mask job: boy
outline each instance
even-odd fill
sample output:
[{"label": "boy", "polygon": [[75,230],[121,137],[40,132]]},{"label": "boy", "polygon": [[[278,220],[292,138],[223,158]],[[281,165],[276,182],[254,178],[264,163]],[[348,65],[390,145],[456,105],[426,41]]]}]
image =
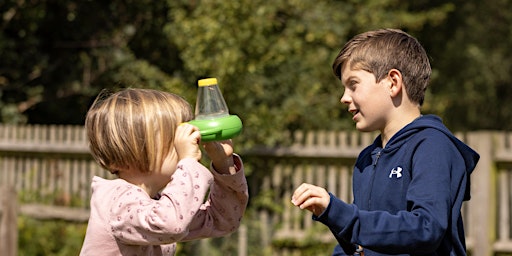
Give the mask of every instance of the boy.
[{"label": "boy", "polygon": [[466,251],[461,209],[462,201],[469,200],[470,176],[479,159],[478,154],[451,134],[436,115],[421,115],[420,109],[431,72],[431,67],[425,51],[417,40],[401,30],[391,29],[382,29],[361,34],[347,42],[333,63],[333,71],[341,81],[345,90],[340,102],[347,105],[358,130],[364,132],[380,131],[380,136],[360,153],[354,167],[353,178],[353,192],[354,200],[352,204],[344,202],[322,188],[309,184],[301,184],[292,195],[292,204],[313,212],[313,219],[327,225],[338,242],[332,255],[347,255],[362,254],[366,256],[379,255],[465,255]]}]

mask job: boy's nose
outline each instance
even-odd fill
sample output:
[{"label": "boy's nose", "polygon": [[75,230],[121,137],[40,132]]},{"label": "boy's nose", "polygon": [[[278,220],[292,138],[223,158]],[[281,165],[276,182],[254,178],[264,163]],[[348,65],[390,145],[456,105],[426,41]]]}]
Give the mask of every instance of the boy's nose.
[{"label": "boy's nose", "polygon": [[340,99],[340,101],[342,104],[349,105],[351,101],[351,100],[349,96],[349,94],[348,96],[346,92],[345,92]]}]

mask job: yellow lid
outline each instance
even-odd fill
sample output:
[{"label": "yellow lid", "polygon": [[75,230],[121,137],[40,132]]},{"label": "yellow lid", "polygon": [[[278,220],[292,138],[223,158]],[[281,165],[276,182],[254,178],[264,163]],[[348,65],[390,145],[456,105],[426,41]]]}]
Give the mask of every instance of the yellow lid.
[{"label": "yellow lid", "polygon": [[205,78],[207,79],[202,79],[198,81],[198,86],[200,87],[204,86],[217,85],[217,79],[215,78]]}]

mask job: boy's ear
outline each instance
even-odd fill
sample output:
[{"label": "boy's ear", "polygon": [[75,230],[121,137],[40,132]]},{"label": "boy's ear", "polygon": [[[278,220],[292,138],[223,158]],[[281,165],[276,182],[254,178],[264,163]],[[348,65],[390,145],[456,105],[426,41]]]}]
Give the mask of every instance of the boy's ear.
[{"label": "boy's ear", "polygon": [[388,73],[388,78],[390,82],[390,86],[389,88],[390,92],[390,96],[394,97],[398,95],[402,90],[403,88],[403,84],[402,75],[400,71],[396,69],[391,69]]}]

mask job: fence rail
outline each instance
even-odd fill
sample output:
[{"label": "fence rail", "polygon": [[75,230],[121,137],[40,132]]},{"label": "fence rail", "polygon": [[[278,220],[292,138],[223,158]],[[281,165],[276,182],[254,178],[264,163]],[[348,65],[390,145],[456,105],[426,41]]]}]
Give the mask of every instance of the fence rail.
[{"label": "fence rail", "polygon": [[[262,206],[252,218],[258,219],[261,247],[271,251],[272,255],[300,255],[300,251],[293,252],[293,248],[286,249],[280,241],[300,241],[306,238],[324,243],[335,243],[326,227],[312,222],[311,215],[292,206],[290,202],[291,194],[300,183],[307,182],[323,186],[345,201],[352,201],[351,182],[352,166],[359,152],[374,140],[375,134],[341,131],[316,131],[312,132],[297,132],[292,135],[294,144],[284,147],[256,147],[242,153],[246,165],[259,174],[249,176],[251,199],[258,197],[267,197],[273,205]],[[0,125],[0,189],[11,187],[24,203],[19,206],[20,213],[40,218],[74,219],[78,221],[87,221],[91,179],[94,175],[108,178],[113,176],[98,166],[90,157],[83,128],[75,126],[18,126]],[[463,208],[468,248],[472,255],[493,255],[497,252],[512,253],[511,221],[512,189],[512,136],[507,132],[477,131],[455,134],[480,153],[481,159],[472,177],[472,198]],[[8,204],[2,203],[0,210],[0,241],[5,240],[4,234],[6,229],[5,217],[9,211]],[[240,244],[246,244],[249,239],[245,225],[238,234]],[[239,255],[247,255],[245,251]]]}]

